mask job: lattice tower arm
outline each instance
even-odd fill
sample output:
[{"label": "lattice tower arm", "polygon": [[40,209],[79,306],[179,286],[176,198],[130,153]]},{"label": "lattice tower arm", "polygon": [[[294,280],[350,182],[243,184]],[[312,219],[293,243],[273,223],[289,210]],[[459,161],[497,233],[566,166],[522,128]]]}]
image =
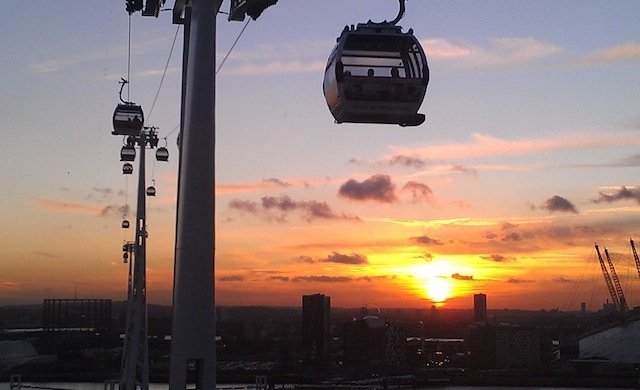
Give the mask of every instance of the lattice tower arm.
[{"label": "lattice tower arm", "polygon": [[628,312],[628,306],[618,277],[613,263],[610,257],[607,249],[605,248],[604,250],[611,273],[611,277],[614,283],[616,292],[619,300],[619,312],[625,316]]},{"label": "lattice tower arm", "polygon": [[630,239],[630,242],[635,262],[638,275],[639,279],[640,277],[640,259],[636,250],[635,245],[633,239]]},{"label": "lattice tower arm", "polygon": [[621,306],[616,292],[614,287],[610,276],[603,259],[600,252],[597,243],[595,246],[601,268],[612,300],[617,310]]}]

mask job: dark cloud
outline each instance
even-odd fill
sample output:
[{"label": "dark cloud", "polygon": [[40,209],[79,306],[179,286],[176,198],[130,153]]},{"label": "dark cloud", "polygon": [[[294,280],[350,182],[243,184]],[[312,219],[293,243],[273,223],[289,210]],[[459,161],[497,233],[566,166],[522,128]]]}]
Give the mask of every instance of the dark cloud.
[{"label": "dark cloud", "polygon": [[340,187],[338,194],[343,197],[353,200],[362,201],[366,201],[370,200],[382,203],[391,203],[397,200],[397,198],[394,192],[395,186],[388,175],[377,174],[361,182],[359,182],[353,179],[350,179]]},{"label": "dark cloud", "polygon": [[484,235],[484,237],[490,240],[495,239],[497,236],[498,235],[492,232],[486,232]]},{"label": "dark cloud", "polygon": [[264,179],[263,182],[276,185],[276,186],[283,187],[289,187],[292,185],[288,183],[276,178],[267,178],[269,179]]},{"label": "dark cloud", "polygon": [[287,282],[291,279],[289,277],[283,276],[271,276],[267,279],[270,280],[280,281]]},{"label": "dark cloud", "polygon": [[334,252],[325,259],[319,260],[322,262],[327,262],[343,264],[350,264],[354,265],[359,264],[368,264],[368,260],[365,256],[358,254],[353,254],[347,255]]},{"label": "dark cloud", "polygon": [[296,258],[297,263],[298,262],[307,263],[313,263],[315,262],[312,257],[306,256],[300,256]]},{"label": "dark cloud", "polygon": [[635,154],[624,158],[617,162],[611,165],[618,167],[636,167],[640,166],[640,154]]},{"label": "dark cloud", "polygon": [[329,263],[344,264],[353,265],[364,264],[368,264],[368,259],[363,255],[353,253],[351,254],[342,254],[337,252],[333,252],[333,253],[324,258],[315,259],[309,256],[300,256],[295,259],[296,262],[307,263],[311,264],[318,263]]},{"label": "dark cloud", "polygon": [[364,161],[361,159],[356,158],[352,158],[347,161],[351,164],[355,165],[360,166],[364,164]]},{"label": "dark cloud", "polygon": [[600,202],[610,203],[618,201],[629,200],[634,200],[640,203],[640,187],[629,187],[623,186],[613,193],[609,193],[599,192],[599,198],[592,201],[595,203],[602,203]]},{"label": "dark cloud", "polygon": [[286,214],[296,211],[300,213],[302,219],[308,222],[318,219],[343,219],[356,221],[360,221],[359,217],[342,214],[336,214],[326,202],[321,202],[313,200],[305,201],[296,201],[285,195],[277,197],[269,196],[262,197],[260,205],[255,202],[236,199],[229,201],[229,208],[255,215],[260,215],[269,220],[274,220],[280,222],[286,222]]},{"label": "dark cloud", "polygon": [[58,255],[50,252],[39,251],[35,251],[30,253],[32,253],[32,254],[45,257],[52,258],[61,258]]},{"label": "dark cloud", "polygon": [[396,165],[401,165],[407,167],[412,167],[420,169],[426,165],[426,162],[418,157],[412,156],[397,155],[389,158],[389,165],[393,166]]},{"label": "dark cloud", "polygon": [[509,262],[517,260],[514,257],[501,255],[502,254],[489,254],[491,255],[481,256],[482,260],[483,259],[495,262]]},{"label": "dark cloud", "polygon": [[503,241],[520,241],[522,238],[520,234],[516,232],[512,232],[505,235],[500,239]]},{"label": "dark cloud", "polygon": [[540,207],[550,212],[565,212],[578,213],[578,212],[574,205],[570,201],[565,198],[561,197],[556,195],[546,200],[544,205]]},{"label": "dark cloud", "polygon": [[347,283],[352,281],[351,277],[346,277],[324,276],[298,276],[291,279],[294,282],[310,282],[333,283]]},{"label": "dark cloud", "polygon": [[129,214],[130,210],[129,206],[130,205],[127,204],[123,205],[108,205],[102,208],[99,215],[103,216],[115,214],[118,215],[125,215]]},{"label": "dark cloud", "polygon": [[240,275],[231,275],[227,276],[223,276],[219,278],[219,281],[226,282],[244,281],[244,277]]},{"label": "dark cloud", "polygon": [[306,217],[305,219],[309,221],[317,218],[322,219],[331,219],[338,218],[334,213],[326,202],[320,202],[312,200],[310,201],[302,202],[300,205],[304,210]]},{"label": "dark cloud", "polygon": [[513,229],[518,227],[518,225],[516,224],[514,224],[504,221],[500,223],[500,229],[503,230],[508,230]]},{"label": "dark cloud", "polygon": [[590,234],[595,233],[595,229],[589,226],[574,226],[573,229],[576,233],[581,234]]},{"label": "dark cloud", "polygon": [[234,199],[229,202],[229,207],[233,209],[252,214],[256,214],[258,211],[258,206],[255,202],[237,199]]},{"label": "dark cloud", "polygon": [[507,283],[515,284],[528,283],[532,283],[536,281],[534,280],[525,279],[515,278],[511,278],[507,280]]},{"label": "dark cloud", "polygon": [[409,238],[410,241],[420,245],[425,245],[429,246],[434,245],[443,245],[443,242],[439,240],[431,238],[425,235],[426,236],[421,236],[413,237]]},{"label": "dark cloud", "polygon": [[379,280],[385,280],[394,279],[397,277],[393,276],[389,276],[382,275],[378,276],[367,276],[359,277],[355,280],[361,281],[362,280],[368,282],[373,282]]},{"label": "dark cloud", "polygon": [[569,283],[573,281],[572,279],[562,276],[558,276],[553,278],[553,282],[560,283]]},{"label": "dark cloud", "polygon": [[111,188],[103,187],[104,188],[92,187],[93,191],[103,196],[107,196],[112,194],[113,190]]},{"label": "dark cloud", "polygon": [[261,199],[263,208],[269,210],[274,208],[281,211],[288,211],[296,209],[297,205],[289,196],[283,195],[277,198],[270,196],[264,197]]},{"label": "dark cloud", "polygon": [[451,275],[451,278],[458,280],[470,281],[474,280],[473,278],[475,277],[471,276],[468,276],[462,275],[458,273],[454,273],[456,274]]},{"label": "dark cloud", "polygon": [[460,164],[456,164],[452,165],[451,170],[453,172],[460,172],[466,174],[475,175],[473,176],[477,175],[477,170],[473,168],[466,167]]},{"label": "dark cloud", "polygon": [[425,184],[414,181],[409,181],[404,185],[403,190],[410,191],[414,200],[417,201],[423,200],[426,201],[431,201],[433,193],[429,186]]}]

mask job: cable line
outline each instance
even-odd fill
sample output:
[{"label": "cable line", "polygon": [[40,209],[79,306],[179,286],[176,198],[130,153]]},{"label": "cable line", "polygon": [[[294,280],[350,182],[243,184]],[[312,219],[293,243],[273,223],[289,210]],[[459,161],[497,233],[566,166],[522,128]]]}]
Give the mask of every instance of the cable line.
[{"label": "cable line", "polygon": [[243,27],[243,28],[236,39],[226,55],[225,56],[215,73],[217,76],[217,74],[223,65],[226,61],[228,57],[231,53],[237,43],[251,20],[251,18],[248,18],[247,21]]},{"label": "cable line", "polygon": [[[131,55],[131,31],[132,21],[131,14],[129,14],[128,23],[128,41],[127,62],[127,81],[130,81]],[[127,101],[130,101],[130,87],[127,87]]]},{"label": "cable line", "polygon": [[148,117],[150,119],[154,109],[157,100],[167,72],[168,68],[172,55],[180,27],[180,25],[178,25],[173,40],[168,58],[166,62],[165,66],[160,82],[159,86],[154,99],[153,102],[152,106],[149,112]]}]

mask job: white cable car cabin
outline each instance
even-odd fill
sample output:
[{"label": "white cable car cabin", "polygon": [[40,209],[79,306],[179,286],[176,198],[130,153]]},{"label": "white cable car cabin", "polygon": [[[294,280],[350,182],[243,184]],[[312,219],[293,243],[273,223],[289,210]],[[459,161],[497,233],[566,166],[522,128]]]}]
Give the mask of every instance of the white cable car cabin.
[{"label": "white cable car cabin", "polygon": [[117,135],[139,135],[143,127],[144,121],[144,115],[141,106],[135,104],[130,102],[126,102],[117,105],[113,115],[113,129],[112,134]]},{"label": "white cable car cabin", "polygon": [[425,122],[425,115],[417,112],[423,102],[429,80],[429,72],[426,55],[411,29],[406,33],[402,33],[402,28],[389,22],[375,23],[370,21],[365,24],[358,24],[356,28],[346,26],[339,38],[335,47],[329,57],[325,72],[323,90],[329,108],[336,122],[396,124],[403,126],[417,126]]}]

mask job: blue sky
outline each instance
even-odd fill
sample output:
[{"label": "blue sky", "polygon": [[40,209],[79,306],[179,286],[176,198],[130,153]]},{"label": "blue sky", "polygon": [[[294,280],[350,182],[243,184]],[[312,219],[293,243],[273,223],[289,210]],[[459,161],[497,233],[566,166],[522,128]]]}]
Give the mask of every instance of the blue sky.
[{"label": "blue sky", "polygon": [[[216,147],[217,299],[220,304],[298,304],[301,293],[326,292],[337,306],[356,306],[362,303],[470,307],[473,292],[486,292],[497,305],[528,308],[578,307],[585,300],[595,311],[608,296],[591,247],[595,241],[615,252],[629,295],[636,287],[635,267],[629,260],[628,238],[638,234],[640,114],[640,3],[636,1],[406,1],[407,13],[399,25],[413,29],[427,53],[432,78],[421,110],[428,120],[416,129],[384,125],[334,124],[322,95],[323,68],[343,25],[395,18],[396,0],[281,0],[249,25],[218,74]],[[135,179],[121,176],[120,139],[111,135],[111,116],[117,103],[118,79],[127,76],[128,19],[123,1],[55,2],[0,3],[5,20],[0,26],[2,142],[0,146],[1,177],[0,304],[31,302],[70,296],[123,299],[127,268],[121,262],[120,244],[133,233],[119,228],[124,204],[135,205]],[[171,153],[169,164],[148,162],[147,178],[154,181],[159,195],[149,201],[149,301],[170,303],[176,185],[182,29],[171,24],[171,11],[154,18],[132,17],[130,98],[144,107],[148,125],[157,126]],[[245,24],[218,16],[217,62],[225,56]],[[350,197],[339,189],[350,180],[366,191],[368,185],[382,186],[394,194],[392,199]],[[446,299],[434,298],[433,290],[444,283],[452,290]],[[558,302],[557,295],[577,290],[575,302]],[[160,82],[176,32],[177,38],[161,89]]]}]

